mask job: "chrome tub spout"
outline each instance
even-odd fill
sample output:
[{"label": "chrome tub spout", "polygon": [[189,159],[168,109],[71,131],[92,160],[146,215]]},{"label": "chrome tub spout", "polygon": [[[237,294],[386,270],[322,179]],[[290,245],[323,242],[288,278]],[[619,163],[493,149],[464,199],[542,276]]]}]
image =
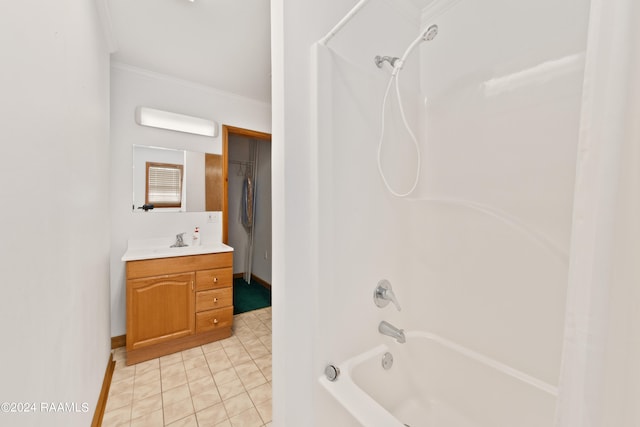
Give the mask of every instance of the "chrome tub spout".
[{"label": "chrome tub spout", "polygon": [[404,330],[397,328],[391,324],[386,321],[381,321],[378,329],[381,334],[389,336],[395,339],[399,343],[405,343],[406,341]]}]

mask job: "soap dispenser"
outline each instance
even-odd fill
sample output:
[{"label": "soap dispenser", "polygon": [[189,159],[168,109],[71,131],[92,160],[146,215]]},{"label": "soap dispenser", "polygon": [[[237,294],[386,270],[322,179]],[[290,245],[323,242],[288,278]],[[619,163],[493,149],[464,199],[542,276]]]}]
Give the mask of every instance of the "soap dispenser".
[{"label": "soap dispenser", "polygon": [[201,243],[199,231],[199,227],[195,227],[195,230],[193,234],[193,243],[192,241],[193,246],[199,246]]}]

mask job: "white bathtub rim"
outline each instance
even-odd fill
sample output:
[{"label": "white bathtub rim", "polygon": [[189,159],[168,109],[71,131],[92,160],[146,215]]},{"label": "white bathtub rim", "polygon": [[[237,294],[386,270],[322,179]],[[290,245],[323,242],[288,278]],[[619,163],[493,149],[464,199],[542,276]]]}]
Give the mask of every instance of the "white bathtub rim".
[{"label": "white bathtub rim", "polygon": [[[364,426],[373,427],[404,427],[403,423],[396,418],[353,381],[352,372],[354,368],[363,362],[372,358],[378,357],[389,350],[389,346],[384,343],[346,360],[337,366],[340,370],[340,375],[336,381],[331,382],[324,375],[319,378],[320,384],[357,420]],[[411,339],[418,338],[432,340],[465,356],[538,389],[556,398],[558,394],[557,387],[491,358],[429,332],[419,331],[410,331],[405,333],[408,343]]]},{"label": "white bathtub rim", "polygon": [[357,385],[353,381],[351,373],[353,368],[362,362],[383,353],[389,349],[387,345],[379,345],[379,346],[359,354],[345,361],[338,366],[340,370],[340,374],[337,380],[332,382],[327,379],[324,375],[319,378],[320,384],[359,422],[364,426],[371,427],[404,427],[404,424],[382,406]]},{"label": "white bathtub rim", "polygon": [[513,377],[554,397],[557,398],[558,394],[558,389],[557,387],[535,377],[525,373],[501,362],[448,340],[432,333],[421,331],[411,331],[404,334],[409,340],[413,337],[429,339],[439,343],[444,346],[462,354],[472,359],[488,366],[506,375]]}]

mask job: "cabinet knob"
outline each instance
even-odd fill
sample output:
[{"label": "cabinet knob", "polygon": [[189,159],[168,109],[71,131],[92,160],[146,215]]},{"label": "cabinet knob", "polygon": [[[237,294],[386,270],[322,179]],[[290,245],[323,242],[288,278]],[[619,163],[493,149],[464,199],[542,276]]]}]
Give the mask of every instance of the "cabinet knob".
[{"label": "cabinet knob", "polygon": [[218,323],[218,319],[217,318],[213,320],[213,323],[216,324]]},{"label": "cabinet knob", "polygon": [[213,302],[216,303],[218,302],[218,298],[214,297]]},{"label": "cabinet knob", "polygon": [[217,283],[218,282],[218,278],[216,277],[214,277],[213,280],[214,283]]}]

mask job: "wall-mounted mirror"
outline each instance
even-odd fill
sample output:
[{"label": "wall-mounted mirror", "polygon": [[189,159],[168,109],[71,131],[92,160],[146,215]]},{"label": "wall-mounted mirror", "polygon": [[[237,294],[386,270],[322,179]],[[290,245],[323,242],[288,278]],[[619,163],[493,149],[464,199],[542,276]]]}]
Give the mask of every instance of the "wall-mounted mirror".
[{"label": "wall-mounted mirror", "polygon": [[222,207],[223,188],[222,177],[222,156],[208,153],[139,145],[133,145],[133,212],[145,212],[144,206],[154,205],[153,209],[147,212],[188,212],[221,211]]}]

